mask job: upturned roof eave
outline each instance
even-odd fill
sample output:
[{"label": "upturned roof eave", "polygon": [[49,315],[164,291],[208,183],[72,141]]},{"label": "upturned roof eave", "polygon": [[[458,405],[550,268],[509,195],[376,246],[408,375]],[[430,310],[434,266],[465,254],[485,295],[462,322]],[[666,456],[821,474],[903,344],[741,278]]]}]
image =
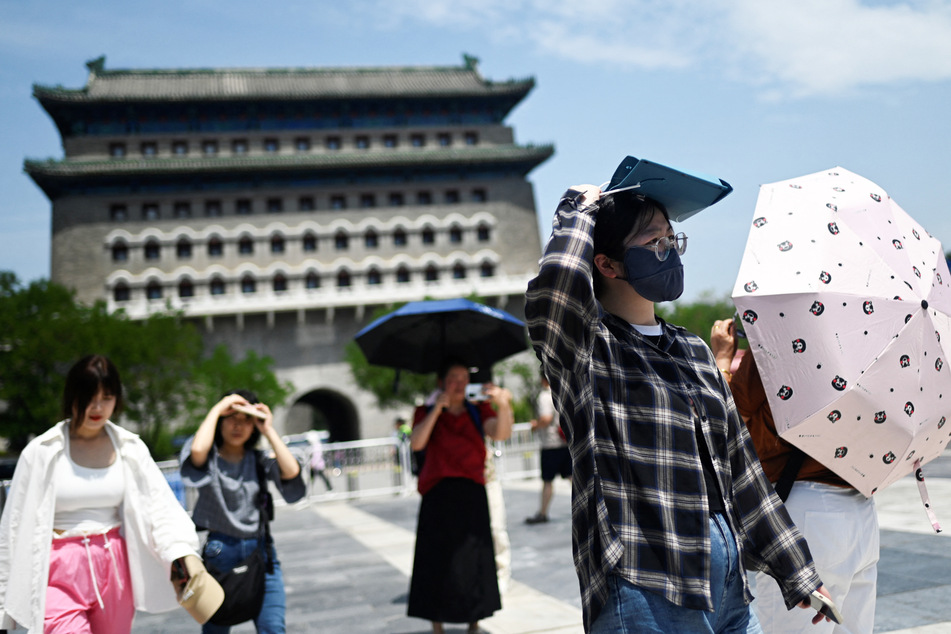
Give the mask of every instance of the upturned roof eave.
[{"label": "upturned roof eave", "polygon": [[[203,175],[216,176],[231,173],[238,175],[265,172],[276,173],[309,170],[321,172],[337,172],[345,170],[396,169],[424,169],[431,167],[472,166],[498,164],[519,165],[522,174],[526,175],[554,154],[554,145],[519,146],[500,152],[461,152],[432,151],[421,157],[425,152],[419,152],[415,158],[424,160],[397,160],[391,155],[376,157],[355,155],[365,160],[349,161],[327,161],[299,160],[312,157],[254,157],[247,159],[218,158],[212,159],[160,159],[89,161],[25,160],[23,170],[52,201],[60,196],[61,186],[79,179],[126,178],[175,176],[192,177]],[[407,152],[403,159],[411,159],[414,153]]]},{"label": "upturned roof eave", "polygon": [[529,78],[510,82],[485,82],[480,89],[457,88],[438,90],[409,89],[403,90],[386,89],[357,91],[314,92],[248,92],[227,94],[216,92],[199,93],[191,92],[138,95],[133,94],[100,96],[91,94],[87,88],[73,89],[33,84],[32,95],[42,104],[82,104],[95,105],[149,103],[186,103],[190,102],[229,103],[247,101],[328,101],[375,99],[491,98],[506,97],[522,100],[534,87],[536,80]]},{"label": "upturned roof eave", "polygon": [[44,173],[50,175],[65,175],[130,174],[215,172],[309,168],[316,169],[340,169],[386,167],[409,167],[455,163],[466,164],[496,162],[515,162],[538,156],[547,159],[553,152],[553,145],[547,144],[473,150],[408,150],[404,151],[302,155],[260,155],[243,157],[137,158],[86,160],[26,159],[24,169],[29,173]]}]

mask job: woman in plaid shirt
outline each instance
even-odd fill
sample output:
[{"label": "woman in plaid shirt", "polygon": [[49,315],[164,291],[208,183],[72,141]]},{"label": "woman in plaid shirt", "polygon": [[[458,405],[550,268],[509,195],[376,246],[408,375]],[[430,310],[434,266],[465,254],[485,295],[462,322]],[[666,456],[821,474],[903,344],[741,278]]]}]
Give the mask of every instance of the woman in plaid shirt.
[{"label": "woman in plaid shirt", "polygon": [[526,315],[534,348],[550,381],[573,461],[573,554],[580,583],[586,632],[761,632],[748,604],[752,599],[743,567],[763,570],[778,580],[788,607],[809,607],[808,595],[821,586],[806,544],[764,475],[710,349],[698,337],[655,316],[654,302],[675,300],[683,290],[683,271],[679,256],[686,248],[686,236],[674,236],[664,204],[630,190],[602,194],[599,188],[587,184],[567,190],[559,205],[538,276],[528,284]]}]

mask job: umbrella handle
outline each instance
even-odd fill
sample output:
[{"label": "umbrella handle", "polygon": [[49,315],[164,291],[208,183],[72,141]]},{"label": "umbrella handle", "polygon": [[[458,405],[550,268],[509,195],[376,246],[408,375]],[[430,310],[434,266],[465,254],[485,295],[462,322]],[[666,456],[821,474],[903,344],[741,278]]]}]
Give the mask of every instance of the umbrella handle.
[{"label": "umbrella handle", "polygon": [[924,480],[923,473],[921,469],[921,460],[919,457],[914,464],[914,472],[918,487],[920,496],[926,512],[934,530],[937,533],[941,533],[942,529],[931,506],[930,499]]}]

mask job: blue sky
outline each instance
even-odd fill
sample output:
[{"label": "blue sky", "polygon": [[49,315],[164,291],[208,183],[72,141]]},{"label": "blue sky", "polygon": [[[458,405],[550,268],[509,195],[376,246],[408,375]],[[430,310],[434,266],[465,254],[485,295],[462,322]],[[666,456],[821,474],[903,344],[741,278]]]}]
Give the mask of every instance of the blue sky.
[{"label": "blue sky", "polygon": [[22,172],[23,159],[63,156],[55,127],[31,96],[32,83],[79,88],[86,83],[85,61],[106,54],[108,68],[460,65],[463,52],[479,57],[482,74],[493,81],[534,76],[538,86],[508,119],[519,143],[555,143],[556,155],[532,173],[543,241],[559,194],[571,184],[604,182],[627,154],[721,177],[735,187],[734,193],[718,205],[674,227],[690,235],[684,300],[728,296],[734,284],[759,186],[839,165],[874,181],[951,250],[951,209],[948,184],[951,162],[951,0],[802,0],[784,3],[747,0],[318,0],[273,3],[197,0],[67,2],[36,0],[0,0],[0,270],[13,270],[23,282],[49,275],[50,203]]}]

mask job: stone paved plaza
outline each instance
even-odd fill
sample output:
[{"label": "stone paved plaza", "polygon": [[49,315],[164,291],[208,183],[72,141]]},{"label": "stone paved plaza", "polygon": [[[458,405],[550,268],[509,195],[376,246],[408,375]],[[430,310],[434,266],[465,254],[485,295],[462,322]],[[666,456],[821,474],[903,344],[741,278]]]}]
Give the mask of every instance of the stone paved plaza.
[{"label": "stone paved plaza", "polygon": [[[288,599],[288,632],[422,634],[432,631],[428,622],[405,616],[409,573],[411,569],[418,495],[347,502],[304,503],[279,509],[272,528],[284,570]],[[522,520],[536,511],[541,483],[538,479],[505,483],[504,492],[512,554],[512,582],[503,596],[503,609],[481,626],[488,634],[572,634],[582,632],[580,596],[571,558],[570,538],[569,483],[557,480],[550,523],[528,527]],[[935,634],[951,632],[951,553],[946,533],[934,535],[923,510],[914,480],[908,477],[876,495],[882,530],[876,633]],[[951,531],[951,453],[925,466],[930,494],[937,516]],[[200,631],[184,610],[161,615],[138,615],[134,633]],[[255,631],[251,623],[231,628],[237,634]],[[464,632],[464,626],[447,626],[447,632]]]}]

